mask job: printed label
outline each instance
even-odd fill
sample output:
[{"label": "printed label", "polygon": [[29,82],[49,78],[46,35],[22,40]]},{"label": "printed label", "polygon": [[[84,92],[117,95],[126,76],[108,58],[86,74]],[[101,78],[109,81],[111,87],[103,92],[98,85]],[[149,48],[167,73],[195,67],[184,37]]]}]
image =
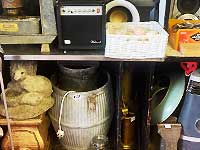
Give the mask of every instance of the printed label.
[{"label": "printed label", "polygon": [[3,32],[18,32],[19,30],[18,25],[15,23],[0,23],[0,31]]},{"label": "printed label", "polygon": [[103,10],[102,6],[62,6],[60,9],[60,15],[63,16],[77,16],[90,15],[95,16],[93,15],[97,16],[96,15],[98,16],[103,14]]},{"label": "printed label", "polygon": [[71,44],[71,40],[64,40],[64,43],[67,45]]},{"label": "printed label", "polygon": [[75,94],[73,97],[73,99],[77,101],[81,100],[81,95],[79,94]]},{"label": "printed label", "polygon": [[180,31],[179,34],[179,43],[194,43],[198,42],[199,44],[200,40],[200,32],[199,32],[195,30],[187,30],[189,31],[185,30],[187,31],[183,30],[185,31]]},{"label": "printed label", "polygon": [[171,126],[171,125],[172,124],[166,124],[163,126],[167,129],[173,128]]},{"label": "printed label", "polygon": [[193,35],[192,34],[191,38],[196,41],[200,41],[200,33],[197,33]]}]

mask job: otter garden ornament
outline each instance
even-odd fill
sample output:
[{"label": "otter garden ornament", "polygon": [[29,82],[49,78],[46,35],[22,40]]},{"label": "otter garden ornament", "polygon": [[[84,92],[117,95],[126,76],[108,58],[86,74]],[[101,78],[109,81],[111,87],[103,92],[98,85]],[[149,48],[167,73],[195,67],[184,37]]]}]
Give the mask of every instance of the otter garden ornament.
[{"label": "otter garden ornament", "polygon": [[[10,67],[10,71],[11,81],[8,83],[7,88],[5,91],[6,93],[8,108],[8,110],[10,118],[22,120],[36,117],[47,111],[48,109],[52,107],[54,103],[54,99],[51,97],[52,91],[53,93],[52,88],[51,81],[47,78],[43,76],[39,75],[36,75],[37,69],[37,63],[34,61],[11,61]],[[5,112],[3,104],[0,104],[0,114],[4,116],[5,116]]]}]

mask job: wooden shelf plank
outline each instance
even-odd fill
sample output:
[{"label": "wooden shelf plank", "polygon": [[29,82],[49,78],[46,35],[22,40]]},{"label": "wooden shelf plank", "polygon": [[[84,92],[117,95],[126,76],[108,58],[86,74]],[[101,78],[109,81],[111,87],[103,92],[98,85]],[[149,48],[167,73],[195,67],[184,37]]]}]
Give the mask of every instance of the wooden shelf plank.
[{"label": "wooden shelf plank", "polygon": [[48,54],[42,54],[41,51],[41,45],[9,45],[3,46],[3,48],[5,52],[5,60],[33,60],[50,61],[63,60],[70,61],[135,61],[139,62],[140,61],[154,62],[173,61],[189,61],[196,60],[200,58],[200,56],[191,57],[182,55],[179,51],[172,49],[170,45],[168,43],[166,50],[166,58],[160,59],[157,58],[153,59],[116,59],[104,57],[104,50],[78,50],[64,51],[56,49],[51,49],[51,52]]},{"label": "wooden shelf plank", "polygon": [[200,57],[200,55],[195,55],[191,57],[191,53],[189,57],[189,55],[184,55],[179,51],[175,50],[168,44],[166,52],[166,56],[165,60],[166,62],[171,61],[199,61]]},{"label": "wooden shelf plank", "polygon": [[3,48],[5,52],[5,60],[45,60],[43,61],[50,60],[57,60],[76,61],[148,61],[161,62],[165,60],[163,59],[156,59],[158,58],[152,59],[116,59],[104,57],[104,50],[82,50],[64,51],[56,49],[51,49],[51,52],[48,54],[42,54],[40,50],[40,45],[5,45],[7,46],[3,46]]},{"label": "wooden shelf plank", "polygon": [[[16,125],[21,126],[19,125],[23,126],[25,125],[28,126],[35,126],[41,124],[42,120],[43,119],[45,115],[41,115],[35,118],[23,120],[19,120],[11,119],[10,120],[11,125]],[[0,125],[7,125],[7,121],[5,117],[1,116],[0,117]]]},{"label": "wooden shelf plank", "polygon": [[191,56],[191,54],[189,55],[184,55],[179,51],[175,50],[168,44],[166,52],[166,57],[170,57],[185,58],[199,58],[200,56],[200,55],[195,55]]},{"label": "wooden shelf plank", "polygon": [[168,44],[166,50],[166,57],[184,57],[179,51],[175,50]]}]

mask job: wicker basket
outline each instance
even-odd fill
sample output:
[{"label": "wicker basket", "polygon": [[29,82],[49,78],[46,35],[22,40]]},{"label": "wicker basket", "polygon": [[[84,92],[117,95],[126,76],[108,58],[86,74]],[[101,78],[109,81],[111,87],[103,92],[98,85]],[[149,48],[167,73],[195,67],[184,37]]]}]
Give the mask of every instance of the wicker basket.
[{"label": "wicker basket", "polygon": [[[119,24],[113,23],[107,23],[107,30],[106,44],[105,57],[117,58],[126,59],[135,59],[156,58],[163,58],[165,57],[165,53],[166,47],[168,40],[168,34],[157,22],[153,21],[149,22],[135,22],[117,23]],[[150,32],[150,34],[142,35],[126,35],[120,34],[122,35],[116,34],[110,34],[108,33],[108,29],[113,28],[111,27],[115,27],[119,26],[123,26],[125,32],[129,27],[134,28],[135,27],[145,28],[155,32]]]}]

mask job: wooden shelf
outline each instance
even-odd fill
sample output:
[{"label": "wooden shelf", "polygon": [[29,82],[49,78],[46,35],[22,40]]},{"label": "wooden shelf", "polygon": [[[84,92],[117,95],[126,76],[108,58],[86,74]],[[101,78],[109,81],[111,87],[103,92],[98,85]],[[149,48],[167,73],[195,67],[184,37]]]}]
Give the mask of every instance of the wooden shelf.
[{"label": "wooden shelf", "polygon": [[152,59],[116,59],[104,57],[104,50],[87,50],[89,51],[82,50],[64,51],[56,49],[51,49],[51,50],[50,54],[41,54],[40,47],[39,45],[5,45],[7,46],[3,46],[3,48],[5,52],[5,60],[42,60],[46,61],[55,60],[76,61],[148,61],[161,62],[165,60],[163,59],[156,59],[158,58]]},{"label": "wooden shelf", "polygon": [[3,46],[3,48],[5,52],[5,60],[29,60],[54,61],[58,60],[73,61],[132,61],[139,62],[143,61],[148,62],[154,62],[175,61],[191,61],[195,60],[195,61],[200,58],[200,56],[190,57],[182,55],[179,51],[172,49],[170,45],[167,46],[166,53],[166,58],[160,59],[157,58],[153,59],[116,59],[104,57],[104,50],[82,50],[64,51],[56,49],[51,49],[51,52],[48,54],[42,54],[40,50],[40,45],[5,45],[7,46]]},{"label": "wooden shelf", "polygon": [[[45,115],[41,115],[35,118],[23,120],[19,120],[11,119],[10,120],[11,125],[17,125],[20,126],[18,125],[25,126],[23,125],[29,126],[38,125],[42,123],[42,119],[46,116]],[[7,121],[5,117],[0,116],[0,125],[7,125]]]},{"label": "wooden shelf", "polygon": [[167,46],[166,53],[166,57],[184,57],[179,51],[175,50],[168,44]]},{"label": "wooden shelf", "polygon": [[192,56],[193,57],[181,54],[181,52],[173,49],[169,44],[168,44],[166,52],[166,56],[165,61],[196,61],[200,59],[200,55]]}]

